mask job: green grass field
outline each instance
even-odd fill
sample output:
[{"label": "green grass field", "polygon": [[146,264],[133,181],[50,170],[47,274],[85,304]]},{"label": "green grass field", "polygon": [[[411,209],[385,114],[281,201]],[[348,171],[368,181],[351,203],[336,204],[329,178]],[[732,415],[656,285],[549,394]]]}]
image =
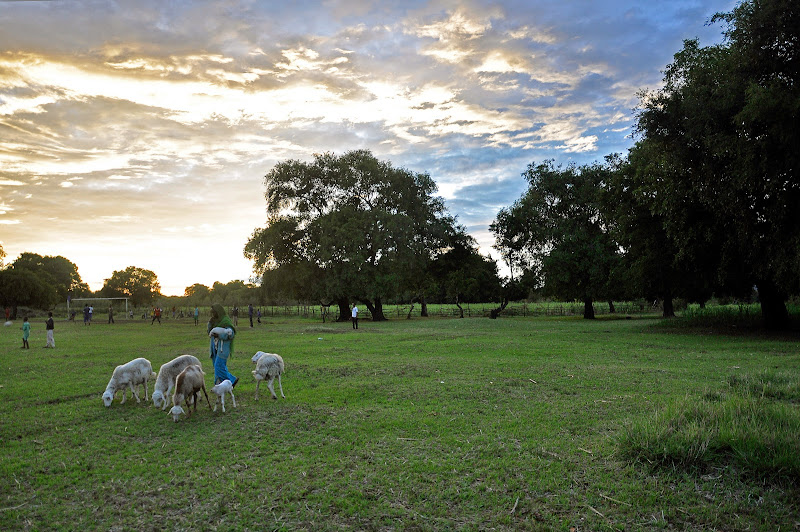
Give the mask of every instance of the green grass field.
[{"label": "green grass field", "polygon": [[[179,354],[194,354],[203,361],[209,391],[213,380],[204,325],[166,320],[160,327],[138,320],[115,325],[56,322],[56,350],[45,349],[44,319],[34,319],[30,350],[21,350],[21,320],[0,332],[0,530],[215,530],[800,530],[800,344],[796,337],[709,334],[706,330],[665,327],[656,319],[515,318],[501,319],[397,319],[379,324],[361,320],[360,328],[297,318],[271,319],[255,329],[240,325],[230,371],[243,379],[235,390],[238,408],[212,414],[203,400],[196,415],[177,423],[150,403],[103,406],[101,396],[115,366],[143,355],[155,369]],[[285,358],[284,400],[272,401],[264,385],[256,403],[250,358],[256,350],[280,353]]]}]

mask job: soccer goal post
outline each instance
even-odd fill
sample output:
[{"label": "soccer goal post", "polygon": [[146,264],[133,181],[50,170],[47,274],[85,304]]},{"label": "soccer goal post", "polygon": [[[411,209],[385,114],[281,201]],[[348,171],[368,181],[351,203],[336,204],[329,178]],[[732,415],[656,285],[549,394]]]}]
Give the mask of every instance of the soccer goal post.
[{"label": "soccer goal post", "polygon": [[70,306],[71,302],[80,301],[111,301],[109,302],[125,300],[125,317],[128,318],[129,316],[128,303],[128,297],[117,297],[105,298],[101,297],[91,298],[71,298],[67,297],[67,315],[70,316]]}]

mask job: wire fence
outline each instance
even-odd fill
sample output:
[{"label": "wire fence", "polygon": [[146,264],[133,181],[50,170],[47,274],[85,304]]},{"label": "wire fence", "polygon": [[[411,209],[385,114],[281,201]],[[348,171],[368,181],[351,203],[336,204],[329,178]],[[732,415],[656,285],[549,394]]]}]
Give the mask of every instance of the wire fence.
[{"label": "wire fence", "polygon": [[[584,312],[584,303],[513,303],[506,307],[500,315],[504,317],[567,316],[582,316]],[[332,307],[328,310],[320,306],[300,305],[275,306],[261,307],[263,316],[276,317],[289,317],[322,318],[324,312],[326,320],[339,320],[338,307]],[[420,304],[410,305],[383,305],[383,315],[388,318],[421,318],[422,308]],[[489,317],[492,311],[498,308],[498,303],[462,304],[464,318]],[[647,304],[639,302],[614,303],[614,314],[638,314],[654,312],[658,310]],[[461,316],[462,310],[455,305],[429,304],[427,310],[427,317],[457,318]],[[611,308],[608,303],[597,303],[592,306],[596,315],[611,314]],[[365,307],[359,305],[359,319],[372,320],[372,313]],[[349,320],[349,313],[344,317]]]}]

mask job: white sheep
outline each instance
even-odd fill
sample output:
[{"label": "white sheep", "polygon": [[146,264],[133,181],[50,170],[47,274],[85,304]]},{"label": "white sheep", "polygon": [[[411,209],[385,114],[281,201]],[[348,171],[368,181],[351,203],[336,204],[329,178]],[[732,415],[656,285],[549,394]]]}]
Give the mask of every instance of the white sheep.
[{"label": "white sheep", "polygon": [[233,393],[233,383],[228,379],[226,379],[212,387],[211,391],[217,395],[217,399],[214,406],[213,410],[215,413],[217,409],[217,405],[221,399],[222,407],[222,412],[225,413],[225,403],[224,398],[226,393],[229,393],[233,401],[233,406],[236,407],[235,397]]},{"label": "white sheep", "polygon": [[197,405],[197,393],[202,390],[205,396],[210,410],[211,406],[205,389],[204,380],[205,374],[200,366],[196,365],[189,365],[176,377],[175,389],[172,400],[173,404],[169,414],[173,416],[173,420],[177,423],[180,414],[187,414],[180,405],[184,401],[189,411],[187,417],[191,415],[189,398],[191,397],[194,405],[194,411],[196,411]]},{"label": "white sheep", "polygon": [[155,407],[165,411],[168,402],[167,398],[174,388],[177,377],[184,369],[190,365],[194,365],[201,366],[201,362],[194,356],[190,355],[181,355],[162,365],[158,373],[154,387],[154,391],[151,396]]},{"label": "white sheep", "polygon": [[148,400],[148,380],[157,376],[152,369],[151,363],[146,358],[137,358],[123,365],[117,366],[113,371],[112,376],[102,397],[105,406],[108,407],[112,404],[114,397],[118,390],[122,390],[123,395],[121,405],[125,402],[127,389],[129,389],[139,404],[138,386],[143,383],[145,390],[145,400]]},{"label": "white sheep", "polygon": [[259,351],[251,358],[252,362],[256,364],[256,369],[252,371],[254,377],[257,382],[255,397],[257,401],[260,382],[263,380],[268,380],[268,387],[272,395],[272,399],[277,399],[274,389],[273,381],[277,377],[282,398],[286,398],[282,389],[281,376],[284,371],[284,362],[281,356],[276,354]]}]

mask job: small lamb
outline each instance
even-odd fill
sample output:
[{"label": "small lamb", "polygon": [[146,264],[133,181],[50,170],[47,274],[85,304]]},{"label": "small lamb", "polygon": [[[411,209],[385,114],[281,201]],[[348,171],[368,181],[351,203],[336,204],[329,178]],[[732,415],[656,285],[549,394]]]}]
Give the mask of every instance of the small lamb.
[{"label": "small lamb", "polygon": [[233,393],[233,384],[229,379],[225,379],[225,380],[218,384],[217,384],[210,390],[217,395],[217,399],[214,406],[213,410],[215,413],[217,409],[217,405],[221,399],[222,408],[222,412],[225,413],[225,403],[224,398],[226,393],[229,393],[233,401],[233,406],[236,407],[235,397]]},{"label": "small lamb", "polygon": [[157,376],[152,369],[151,363],[146,358],[137,358],[127,363],[117,366],[113,371],[112,376],[102,397],[104,403],[106,407],[110,407],[117,391],[122,390],[123,394],[121,404],[124,404],[126,400],[126,392],[128,388],[139,404],[138,386],[143,383],[145,390],[145,400],[148,401],[148,380]]},{"label": "small lamb", "polygon": [[285,398],[282,388],[281,377],[285,367],[282,357],[276,354],[259,351],[251,358],[252,362],[256,364],[256,369],[252,371],[254,377],[257,382],[255,397],[257,401],[260,382],[263,380],[268,380],[268,387],[272,395],[272,399],[277,399],[274,389],[273,381],[277,377],[282,398]]},{"label": "small lamb", "polygon": [[[204,380],[204,373],[199,365],[189,365],[176,377],[175,390],[172,400],[173,406],[169,412],[175,422],[178,421],[180,414],[184,414],[191,415],[191,411],[189,399],[191,396],[193,405],[196,412],[197,404],[197,393],[202,390],[205,396],[210,410],[211,406],[205,389]],[[185,401],[189,414],[179,405]]]},{"label": "small lamb", "polygon": [[167,399],[174,388],[177,377],[187,366],[194,365],[201,366],[201,362],[194,356],[190,355],[181,355],[162,365],[158,373],[155,384],[154,391],[151,396],[155,407],[165,411],[168,402]]}]

